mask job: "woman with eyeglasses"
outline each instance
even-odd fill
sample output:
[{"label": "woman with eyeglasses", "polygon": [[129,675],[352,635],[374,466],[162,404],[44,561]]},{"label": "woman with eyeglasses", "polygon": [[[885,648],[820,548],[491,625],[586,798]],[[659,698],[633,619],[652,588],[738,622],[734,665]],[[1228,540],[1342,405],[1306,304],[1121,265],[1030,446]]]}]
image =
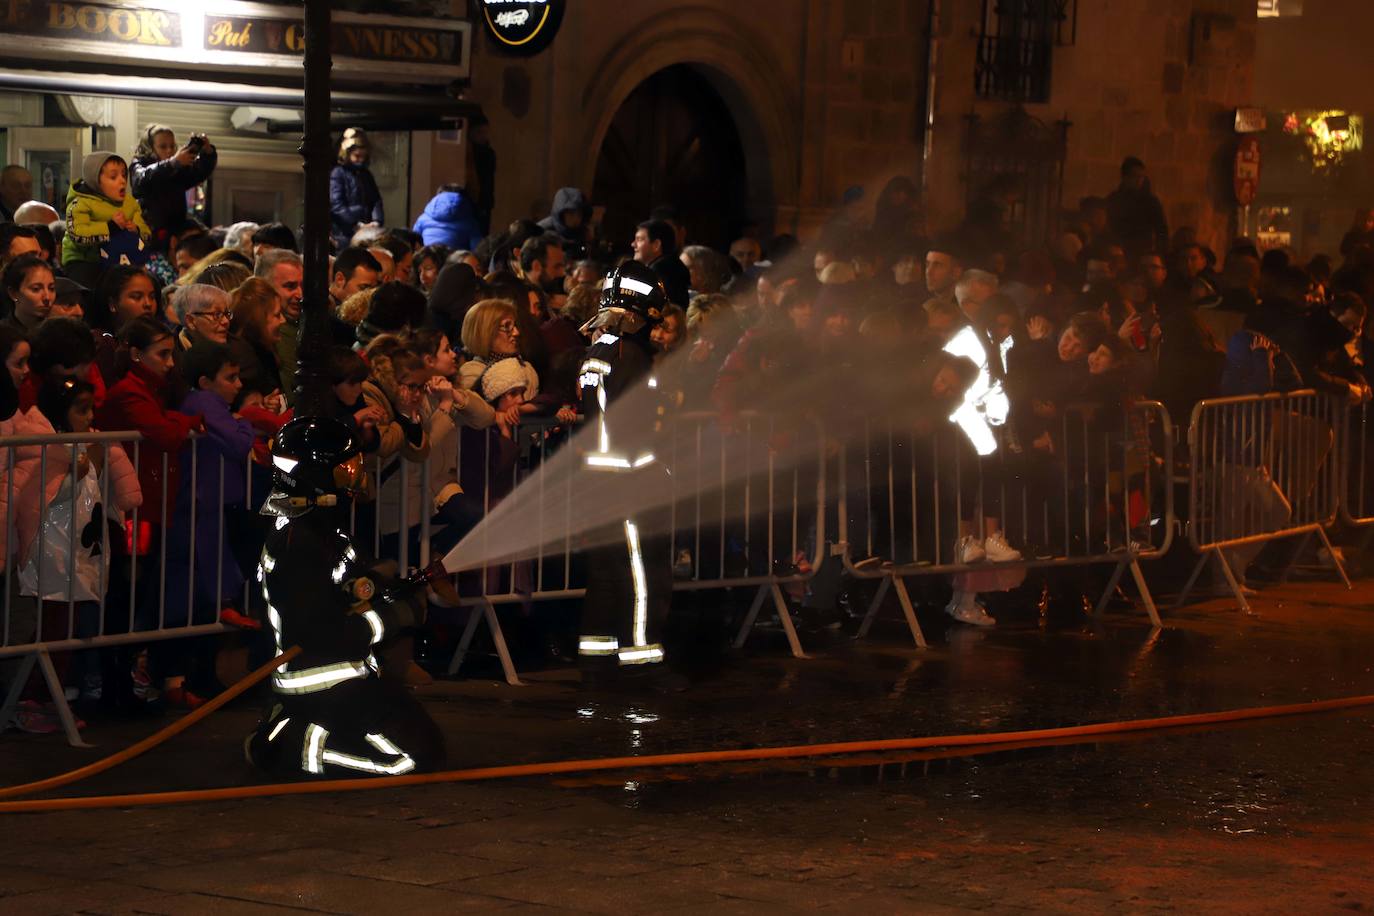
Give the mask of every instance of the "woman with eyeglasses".
[{"label": "woman with eyeglasses", "polygon": [[182,328],[175,341],[176,352],[184,352],[200,340],[221,344],[227,343],[232,316],[232,307],[229,293],[217,287],[206,284],[198,283],[179,287],[172,301],[173,309]]},{"label": "woman with eyeglasses", "polygon": [[[503,359],[520,356],[520,333],[517,323],[515,304],[506,299],[487,299],[475,304],[464,318],[462,330],[462,344],[470,359],[459,368],[459,382],[461,387],[468,390],[479,389],[480,380],[490,366]],[[517,425],[522,415],[537,413],[541,407],[533,402],[539,392],[539,378],[534,366],[522,362],[521,369],[525,377],[525,403],[498,412],[496,421],[504,427]]]},{"label": "woman with eyeglasses", "polygon": [[[355,517],[355,533],[364,544],[380,542],[379,556],[400,557],[400,505],[403,484],[418,480],[431,448],[424,411],[431,373],[422,356],[406,346],[402,339],[389,333],[374,337],[364,353],[370,373],[362,388],[362,399],[378,416],[376,427],[379,445],[375,455],[366,461],[366,472],[376,476],[373,485],[377,501],[359,505]],[[383,675],[403,680],[408,686],[424,686],[433,679],[413,661],[413,639],[406,634],[389,646],[382,656]],[[409,547],[408,562],[419,563],[418,531],[420,506],[408,504],[405,515]]]},{"label": "woman with eyeglasses", "polygon": [[[368,365],[368,375],[361,387],[361,398],[366,410],[370,410],[376,445],[375,452],[366,460],[365,472],[372,477],[369,489],[374,493],[395,478],[399,481],[401,461],[412,462],[410,472],[414,474],[431,450],[422,412],[430,374],[421,356],[405,346],[398,336],[387,334],[375,337],[362,355]],[[388,523],[395,532],[395,511],[389,519],[378,518],[376,502],[358,504],[354,531],[363,543],[371,543],[382,534],[377,526]]]}]

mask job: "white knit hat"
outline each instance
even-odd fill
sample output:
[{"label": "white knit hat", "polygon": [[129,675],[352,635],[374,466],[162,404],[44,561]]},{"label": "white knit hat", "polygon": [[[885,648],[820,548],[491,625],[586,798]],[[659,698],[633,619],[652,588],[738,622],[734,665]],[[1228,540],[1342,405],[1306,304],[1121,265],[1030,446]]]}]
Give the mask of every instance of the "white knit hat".
[{"label": "white knit hat", "polygon": [[509,357],[493,363],[481,377],[482,396],[489,402],[495,402],[503,395],[515,389],[528,389],[529,382],[525,364],[519,358]]}]

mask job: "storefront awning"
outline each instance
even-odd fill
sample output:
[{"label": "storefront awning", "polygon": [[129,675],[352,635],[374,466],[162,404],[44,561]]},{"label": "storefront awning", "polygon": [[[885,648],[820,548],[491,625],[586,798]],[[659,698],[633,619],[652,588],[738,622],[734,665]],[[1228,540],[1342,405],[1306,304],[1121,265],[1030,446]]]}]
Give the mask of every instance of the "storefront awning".
[{"label": "storefront awning", "polygon": [[[29,0],[11,6],[11,16],[0,18],[0,88],[5,90],[301,108],[304,41],[300,7],[222,0],[147,0],[140,2]],[[355,115],[371,113],[394,128],[421,129],[475,115],[480,109],[457,98],[470,72],[471,29],[467,21],[338,13],[331,24],[332,90],[331,110]]]},{"label": "storefront awning", "polygon": [[[256,105],[301,110],[304,103],[302,89],[241,83],[209,82],[179,78],[122,76],[117,81],[100,74],[17,69],[0,60],[0,90],[102,96],[136,99],[154,99],[234,105]],[[411,94],[402,97],[386,92],[368,92],[337,89],[331,93],[331,109],[345,115],[349,125],[359,126],[362,119],[371,130],[392,129],[420,130],[432,129],[481,114],[480,105],[459,99]],[[300,120],[273,122],[271,132],[299,132]]]}]

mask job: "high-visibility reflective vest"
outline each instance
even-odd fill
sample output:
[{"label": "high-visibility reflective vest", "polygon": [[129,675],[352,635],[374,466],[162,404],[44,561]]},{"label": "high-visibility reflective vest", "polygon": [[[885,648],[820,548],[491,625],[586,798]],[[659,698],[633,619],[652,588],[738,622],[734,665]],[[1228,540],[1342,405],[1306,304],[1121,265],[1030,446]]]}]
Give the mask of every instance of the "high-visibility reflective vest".
[{"label": "high-visibility reflective vest", "polygon": [[966,325],[943,348],[945,353],[970,359],[978,368],[978,375],[966,392],[963,402],[950,416],[949,420],[959,426],[980,456],[990,455],[997,450],[997,438],[992,430],[1005,424],[1009,414],[1010,402],[1003,385],[1008,355],[1013,345],[1013,339],[1009,336],[998,346],[995,357],[1001,361],[998,367],[991,366],[985,333],[971,325]]}]

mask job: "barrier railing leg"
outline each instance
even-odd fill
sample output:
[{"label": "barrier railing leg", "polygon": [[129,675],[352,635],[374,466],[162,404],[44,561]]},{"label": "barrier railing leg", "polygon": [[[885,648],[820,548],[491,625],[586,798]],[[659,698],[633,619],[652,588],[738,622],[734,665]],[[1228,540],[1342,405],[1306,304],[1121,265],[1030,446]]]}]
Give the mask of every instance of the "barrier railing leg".
[{"label": "barrier railing leg", "polygon": [[892,576],[885,576],[881,579],[877,590],[870,604],[858,630],[854,638],[859,639],[866,637],[892,584]]},{"label": "barrier railing leg", "polygon": [[3,704],[0,708],[0,728],[6,727],[13,719],[22,691],[32,672],[36,659],[36,654],[29,654],[22,657],[18,667],[15,676],[10,685]]},{"label": "barrier railing leg", "polygon": [[771,592],[775,608],[781,621],[791,649],[793,656],[800,659],[807,657],[802,647],[796,630],[784,597],[778,584],[774,582],[765,587]]},{"label": "barrier railing leg", "polygon": [[488,599],[480,599],[478,605],[472,608],[461,638],[448,667],[448,675],[457,674],[469,650],[479,622],[486,622],[502,667],[505,679],[510,686],[524,686],[514,666],[494,605]]},{"label": "barrier railing leg", "polygon": [[760,586],[742,623],[733,644],[733,648],[738,650],[743,647],[755,624],[765,599],[769,593],[768,585]]},{"label": "barrier railing leg", "polygon": [[503,670],[507,683],[511,686],[523,686],[514,667],[494,605],[485,599],[482,603],[482,612],[490,630]]},{"label": "barrier railing leg", "polygon": [[1318,525],[1316,532],[1332,559],[1336,569],[1347,589],[1349,590],[1353,588],[1352,584],[1347,574],[1341,557],[1333,547],[1324,528]]},{"label": "barrier railing leg", "polygon": [[1093,611],[1093,616],[1100,616],[1105,609],[1107,603],[1118,587],[1122,576],[1126,570],[1131,564],[1131,560],[1123,559],[1115,567],[1102,594]]},{"label": "barrier railing leg", "polygon": [[[1129,569],[1147,614],[1154,628],[1162,628],[1162,624],[1155,601],[1146,583],[1138,557],[1132,555],[1127,559],[1122,560],[1115,568],[1102,595],[1093,612],[1094,617],[1102,615],[1110,598],[1117,588],[1124,573]],[[1193,581],[1191,577],[1187,588],[1191,588]],[[1186,588],[1183,596],[1187,594]]]},{"label": "barrier railing leg", "polygon": [[1208,551],[1203,551],[1199,556],[1198,560],[1194,567],[1183,588],[1175,601],[1173,608],[1180,608],[1185,602],[1207,562],[1209,558]]},{"label": "barrier railing leg", "polygon": [[73,747],[89,748],[94,746],[82,740],[73,715],[67,702],[63,686],[46,650],[41,649],[36,652],[37,661],[53,699],[54,706],[64,729],[69,745]]},{"label": "barrier railing leg", "polygon": [[469,649],[477,627],[482,617],[477,608],[473,607],[470,611],[462,636],[449,664],[447,674],[451,676],[456,675]]},{"label": "barrier railing leg", "polygon": [[1230,567],[1229,563],[1226,559],[1224,554],[1220,548],[1212,548],[1210,552],[1214,554],[1228,585],[1236,599],[1241,610],[1248,614],[1252,612],[1243,590]]},{"label": "barrier railing leg", "polygon": [[1303,532],[1303,536],[1289,556],[1278,579],[1277,585],[1286,585],[1291,575],[1292,570],[1300,557],[1304,555],[1312,540],[1312,532],[1310,529]]},{"label": "barrier railing leg", "polygon": [[915,643],[916,647],[923,649],[927,648],[927,643],[915,613],[914,607],[903,579],[899,576],[894,574],[891,578],[892,583]]},{"label": "barrier railing leg", "polygon": [[1130,564],[1132,575],[1153,627],[1157,630],[1162,628],[1162,623],[1152,594],[1148,587],[1138,557],[1133,557]]}]

